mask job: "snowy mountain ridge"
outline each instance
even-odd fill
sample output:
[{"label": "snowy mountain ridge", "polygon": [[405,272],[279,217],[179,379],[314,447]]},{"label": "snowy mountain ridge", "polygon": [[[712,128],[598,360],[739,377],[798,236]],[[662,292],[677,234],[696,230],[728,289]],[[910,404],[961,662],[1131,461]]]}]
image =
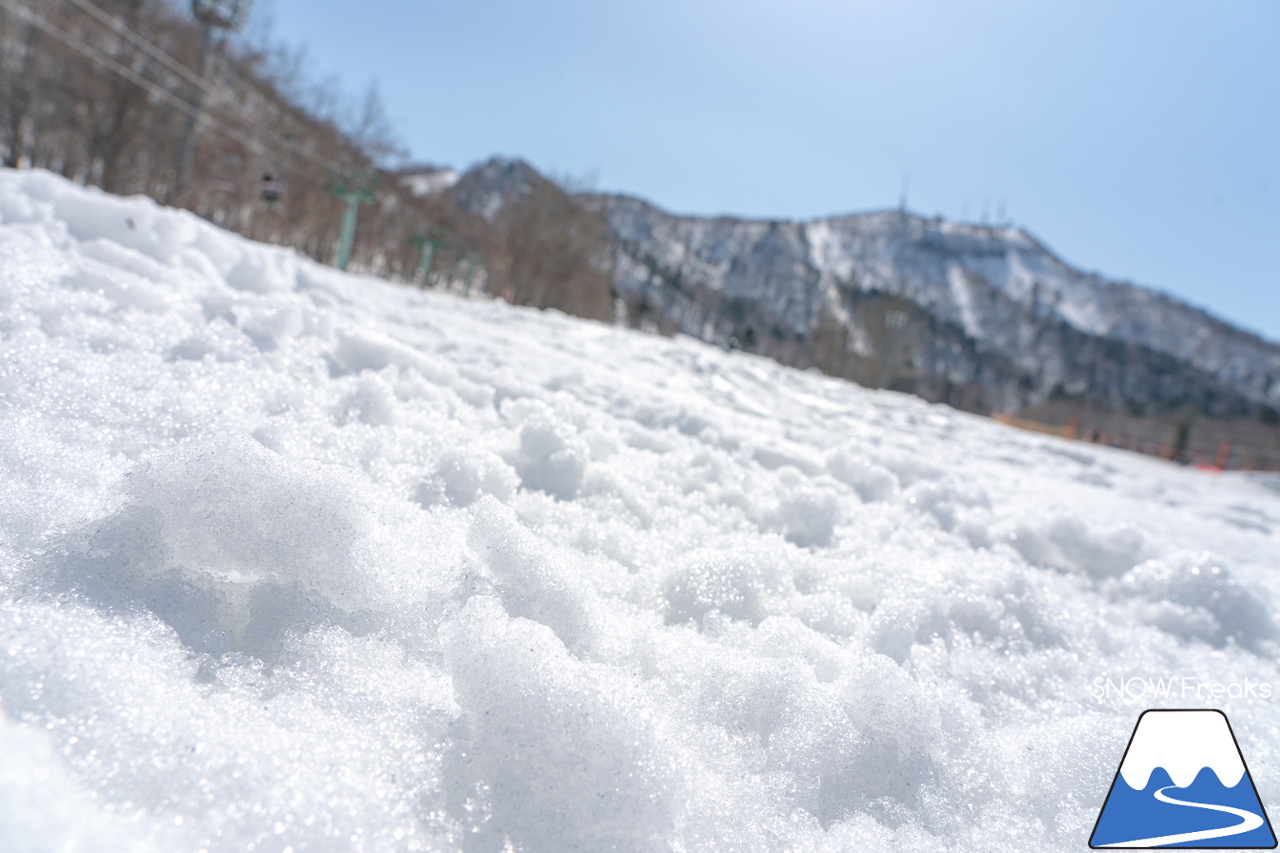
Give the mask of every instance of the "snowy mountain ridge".
[{"label": "snowy mountain ridge", "polygon": [[[1262,407],[1280,407],[1280,346],[1163,293],[1078,270],[1023,229],[959,223],[897,211],[830,216],[801,222],[676,215],[634,196],[587,194],[579,197],[607,221],[613,241],[615,294],[625,302],[629,324],[680,332],[723,346],[741,346],[797,367],[817,366],[828,373],[875,386],[888,386],[976,411],[1025,409],[1049,399],[1077,399],[1110,407],[1168,412],[1189,404],[1214,414],[1256,416]],[[491,223],[545,178],[521,159],[494,158],[467,171],[449,192],[461,209]]]},{"label": "snowy mountain ridge", "polygon": [[1213,710],[1180,710],[1176,711],[1149,711],[1141,718],[1119,771],[1129,786],[1137,791],[1146,788],[1151,774],[1157,767],[1163,767],[1175,785],[1184,788],[1190,786],[1203,768],[1210,768],[1224,786],[1236,786],[1246,771],[1225,716],[1221,712]]},{"label": "snowy mountain ridge", "polygon": [[[824,313],[868,336],[854,304],[859,294],[878,293],[905,299],[975,343],[978,349],[1000,354],[1035,382],[1040,396],[1058,390],[1069,395],[1087,392],[1084,374],[1073,368],[1070,350],[1052,341],[1054,327],[1064,326],[1080,334],[1161,355],[1200,372],[1217,385],[1257,404],[1280,404],[1280,346],[1237,328],[1166,294],[1076,270],[1022,229],[964,224],[897,211],[860,214],[793,222],[674,216],[640,199],[609,195],[600,202],[618,239],[618,289],[671,306],[683,330],[705,338],[708,323],[715,338],[741,337],[741,328],[661,292],[684,291],[697,306],[739,301],[754,305],[761,318],[778,324],[785,333],[809,339],[821,324]],[[947,372],[952,366],[921,364],[922,372]]]}]

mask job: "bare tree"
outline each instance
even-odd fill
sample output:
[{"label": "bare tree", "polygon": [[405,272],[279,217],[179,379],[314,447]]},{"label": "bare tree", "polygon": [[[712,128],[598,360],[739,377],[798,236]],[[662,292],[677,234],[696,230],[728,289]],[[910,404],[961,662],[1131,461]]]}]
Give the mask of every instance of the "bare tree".
[{"label": "bare tree", "polygon": [[[135,83],[113,74],[99,76],[101,84],[95,98],[86,105],[90,117],[86,141],[86,156],[90,163],[97,164],[97,180],[103,188],[111,192],[126,192],[126,157],[133,151],[152,111],[147,93]],[[146,59],[124,39],[111,39],[108,48],[110,58],[125,66],[146,69]],[[117,5],[124,27],[137,31],[142,17],[144,0],[121,0]]]},{"label": "bare tree", "polygon": [[555,309],[579,316],[606,321],[612,318],[613,300],[608,229],[602,216],[588,209],[566,191],[549,180],[536,182],[524,199],[510,208],[499,221],[497,245],[493,265],[494,290],[515,303]]},{"label": "bare tree", "polygon": [[342,126],[356,151],[365,159],[379,166],[388,167],[405,157],[407,153],[387,113],[376,81],[369,84],[361,100],[349,112],[349,116]]}]

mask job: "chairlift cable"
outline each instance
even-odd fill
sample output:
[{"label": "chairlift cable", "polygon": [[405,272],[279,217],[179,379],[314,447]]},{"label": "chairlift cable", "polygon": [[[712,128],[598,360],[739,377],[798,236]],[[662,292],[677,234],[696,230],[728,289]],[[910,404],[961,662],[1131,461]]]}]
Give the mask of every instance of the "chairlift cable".
[{"label": "chairlift cable", "polygon": [[132,29],[124,22],[87,0],[68,0],[83,9],[103,24],[109,27],[169,69],[215,98],[230,101],[234,100],[230,94],[187,67],[160,48]]},{"label": "chairlift cable", "polygon": [[250,139],[217,119],[196,109],[189,103],[161,86],[150,81],[132,69],[45,20],[26,7],[9,0],[0,0],[0,5],[92,60],[125,78],[162,100],[218,130],[234,140],[239,142],[256,151],[263,145],[259,140]]},{"label": "chairlift cable", "polygon": [[[28,7],[10,0],[0,0],[0,5],[88,58],[113,71],[157,97],[259,154],[268,148],[287,154],[296,153],[322,167],[332,170],[345,171],[347,167],[300,147],[294,147],[272,131],[264,129],[266,134],[275,137],[266,141],[249,137],[189,103],[166,88],[147,79],[136,71],[41,17]],[[208,91],[213,85],[204,80],[200,85]],[[219,96],[234,104],[233,99],[220,92]],[[152,46],[157,52],[163,52]]]},{"label": "chairlift cable", "polygon": [[[123,36],[167,68],[203,90],[215,99],[214,106],[223,104],[237,106],[235,95],[185,65],[119,19],[87,0],[69,0],[87,11],[101,22]],[[274,142],[288,153],[290,142],[268,128],[261,128],[262,132],[275,137]],[[342,168],[332,161],[301,152],[315,163],[329,169]]]},{"label": "chairlift cable", "polygon": [[[197,72],[192,71],[175,58],[118,19],[86,0],[70,0],[85,9],[92,9],[95,17],[127,37],[137,46],[169,68],[214,97],[216,106],[219,102],[233,106],[238,104],[234,94],[219,86]],[[259,128],[263,133],[273,137],[277,147],[287,153],[291,153],[290,141],[268,128]],[[299,152],[316,164],[331,169],[343,169],[334,161],[300,150]]]},{"label": "chairlift cable", "polygon": [[[278,137],[274,146],[259,139],[252,139],[158,84],[146,79],[143,75],[69,32],[55,25],[25,6],[11,0],[0,0],[1,6],[91,60],[112,71],[163,101],[177,108],[189,116],[197,123],[203,123],[261,156],[273,147],[287,155],[295,152],[319,165],[329,167],[335,174],[347,171],[344,167],[301,148],[294,148]],[[349,205],[343,220],[339,268],[344,270],[351,251],[355,227],[355,211],[361,201],[374,201],[370,188],[366,185],[354,191],[344,188],[342,194]]]}]

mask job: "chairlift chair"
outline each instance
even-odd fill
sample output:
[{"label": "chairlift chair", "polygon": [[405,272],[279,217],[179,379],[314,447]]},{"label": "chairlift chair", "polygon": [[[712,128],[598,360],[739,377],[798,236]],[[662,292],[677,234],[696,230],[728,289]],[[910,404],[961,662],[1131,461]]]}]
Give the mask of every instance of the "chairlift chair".
[{"label": "chairlift chair", "polygon": [[268,172],[263,174],[260,185],[260,199],[267,204],[272,204],[282,199],[284,192],[284,182],[274,178],[273,174]]},{"label": "chairlift chair", "polygon": [[240,30],[247,19],[252,5],[252,0],[192,0],[192,10],[195,17],[204,25],[211,28]]}]

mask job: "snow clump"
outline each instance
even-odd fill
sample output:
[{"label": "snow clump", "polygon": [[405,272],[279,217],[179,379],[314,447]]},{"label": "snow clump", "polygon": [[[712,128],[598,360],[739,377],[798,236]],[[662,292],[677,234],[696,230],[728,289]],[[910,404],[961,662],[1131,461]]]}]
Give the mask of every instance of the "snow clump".
[{"label": "snow clump", "polygon": [[[255,244],[143,199],[117,199],[40,172],[0,171],[0,843],[5,850],[412,851],[1007,851],[1083,849],[1138,712],[1149,706],[1184,707],[1195,698],[1114,693],[1106,685],[1159,677],[1279,686],[1275,606],[1280,599],[1280,490],[1262,476],[1204,474],[1102,448],[1076,445],[680,338],[666,339],[486,301],[468,301],[336,272],[281,249]],[[1228,712],[1264,802],[1280,800],[1280,742],[1271,701],[1228,692],[1218,705]]]}]

